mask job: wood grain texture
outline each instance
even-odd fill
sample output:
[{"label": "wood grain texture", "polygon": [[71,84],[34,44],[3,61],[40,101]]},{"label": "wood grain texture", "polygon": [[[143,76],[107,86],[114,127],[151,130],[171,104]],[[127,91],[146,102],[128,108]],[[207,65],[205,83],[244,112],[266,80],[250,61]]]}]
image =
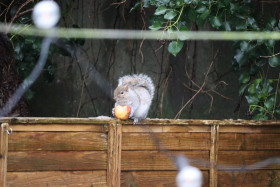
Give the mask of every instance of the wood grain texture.
[{"label": "wood grain texture", "polygon": [[26,152],[8,152],[8,171],[56,171],[69,170],[67,171],[76,170],[106,170],[107,158],[107,153],[104,151],[63,151],[65,152],[59,151],[30,151]]},{"label": "wood grain texture", "polygon": [[210,166],[209,177],[209,186],[212,187],[217,187],[217,166],[218,154],[219,136],[219,126],[212,126],[211,129],[211,139],[210,156]]},{"label": "wood grain texture", "polygon": [[122,150],[156,150],[160,149],[177,150],[209,150],[210,148],[210,133],[123,133],[122,144]]},{"label": "wood grain texture", "polygon": [[[211,125],[229,126],[227,125],[235,126],[243,126],[247,125],[254,126],[279,126],[280,122],[276,120],[263,120],[265,121],[257,120],[204,120],[194,119],[196,120],[188,119],[148,119],[140,121],[138,125],[157,125],[168,126],[172,125],[185,126],[191,125],[194,126],[207,125],[205,126]],[[102,124],[117,123],[127,125],[127,124],[132,125],[134,121],[130,120],[121,121],[114,118],[105,119],[91,118],[40,118],[36,117],[30,118],[22,117],[14,118],[8,117],[6,118],[0,118],[1,121],[11,124],[48,124]]]},{"label": "wood grain texture", "polygon": [[267,134],[267,133],[271,134],[275,133],[280,134],[280,127],[279,129],[280,122],[279,125],[274,125],[256,126],[251,126],[244,124],[244,126],[230,126],[232,125],[224,126],[220,126],[219,132],[220,131],[222,133],[246,133],[263,134]]},{"label": "wood grain texture", "polygon": [[32,124],[34,123],[28,124],[29,123],[25,124],[12,124],[11,126],[14,132],[19,131],[25,131],[29,132],[34,131],[58,131],[63,132],[67,131],[82,132],[86,131],[87,132],[107,132],[108,130],[108,125],[106,124],[92,125],[94,124],[74,124],[76,123],[70,124],[43,124],[37,123],[39,124]]},{"label": "wood grain texture", "polygon": [[38,150],[47,151],[63,151],[80,150],[78,151],[84,150],[88,151],[97,150],[107,150],[107,133],[83,132],[14,132],[12,136],[10,136],[9,143],[9,151],[34,151]]},{"label": "wood grain texture", "polygon": [[191,125],[185,126],[171,125],[167,126],[157,125],[136,125],[138,126],[132,125],[123,125],[122,131],[125,132],[160,132],[176,132],[180,133],[187,132],[210,132],[210,126],[195,126]]},{"label": "wood grain texture", "polygon": [[[122,151],[121,167],[122,171],[143,170],[149,171],[149,170],[153,171],[154,170],[176,170],[175,164],[173,161],[171,156],[175,156],[177,154],[183,154],[190,158],[198,159],[202,159],[209,162],[209,151],[167,151],[169,152],[164,151],[160,152],[161,151]],[[192,160],[191,159],[190,164],[195,166],[199,168],[200,169],[208,169],[207,165],[204,163],[202,163],[197,160],[197,162]]]},{"label": "wood grain texture", "polygon": [[[121,186],[124,187],[152,187],[166,187],[164,186],[172,187],[176,187],[176,177],[178,172],[176,171],[133,171],[131,172],[122,172],[121,175]],[[203,175],[203,187],[208,187],[209,185],[208,178],[209,176],[208,171],[202,171]]]},{"label": "wood grain texture", "polygon": [[8,146],[8,136],[9,136],[7,132],[5,131],[9,129],[9,124],[7,123],[2,123],[1,126],[0,138],[1,140],[0,149],[0,180],[0,187],[6,187],[6,180],[7,168],[7,164]]},{"label": "wood grain texture", "polygon": [[10,187],[44,187],[42,186],[59,187],[64,186],[71,187],[75,187],[79,186],[86,187],[107,187],[106,180],[106,171],[63,171],[65,172],[57,171],[52,171],[48,172],[7,172],[7,185]]},{"label": "wood grain texture", "polygon": [[[240,169],[247,169],[243,167],[271,158],[275,157],[279,157],[280,153],[280,151],[218,151],[218,161],[219,169],[222,170],[226,170],[233,169],[231,170]],[[280,169],[280,164],[276,164],[274,163],[272,164],[262,168],[254,167],[250,167],[250,169]]]},{"label": "wood grain texture", "polygon": [[218,174],[218,181],[219,187],[239,186],[254,187],[279,187],[280,185],[280,170],[263,170],[259,171],[252,171],[243,173],[235,172],[231,172],[219,171]]},{"label": "wood grain texture", "polygon": [[280,150],[280,134],[259,134],[229,133],[220,133],[219,137],[221,141],[220,140],[219,146],[219,150]]},{"label": "wood grain texture", "polygon": [[108,155],[107,160],[108,158],[107,164],[108,162],[107,169],[107,182],[109,187],[116,187],[120,186],[121,163],[121,151],[122,131],[122,126],[118,124],[116,124],[112,123],[114,124],[109,124],[109,129],[108,136],[109,136],[108,143]]}]

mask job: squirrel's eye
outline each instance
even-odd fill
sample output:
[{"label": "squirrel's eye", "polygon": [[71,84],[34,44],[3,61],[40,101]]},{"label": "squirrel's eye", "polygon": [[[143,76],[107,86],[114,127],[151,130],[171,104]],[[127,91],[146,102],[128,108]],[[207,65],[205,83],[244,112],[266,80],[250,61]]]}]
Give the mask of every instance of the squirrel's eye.
[{"label": "squirrel's eye", "polygon": [[119,93],[122,95],[125,93],[122,91]]}]

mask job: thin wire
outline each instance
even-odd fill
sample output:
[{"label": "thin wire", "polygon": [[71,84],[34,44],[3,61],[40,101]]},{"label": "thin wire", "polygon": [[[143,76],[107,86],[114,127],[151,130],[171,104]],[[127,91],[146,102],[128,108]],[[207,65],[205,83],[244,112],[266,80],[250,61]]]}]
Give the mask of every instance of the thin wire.
[{"label": "thin wire", "polygon": [[40,56],[38,60],[36,65],[28,77],[22,82],[13,95],[9,99],[2,109],[0,109],[0,117],[4,117],[8,115],[16,105],[21,98],[24,94],[37,79],[46,63],[48,55],[49,48],[53,38],[49,37],[47,37],[43,39],[41,47]]}]

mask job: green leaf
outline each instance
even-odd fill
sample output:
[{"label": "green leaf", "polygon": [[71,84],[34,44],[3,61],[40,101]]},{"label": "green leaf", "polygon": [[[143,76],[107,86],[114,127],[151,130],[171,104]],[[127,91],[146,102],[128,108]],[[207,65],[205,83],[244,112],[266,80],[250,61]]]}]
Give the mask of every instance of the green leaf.
[{"label": "green leaf", "polygon": [[268,110],[272,110],[274,106],[274,102],[275,98],[272,96],[273,97],[268,97],[270,98],[264,101],[264,105]]},{"label": "green leaf", "polygon": [[249,43],[245,41],[244,41],[240,43],[240,47],[241,51],[246,52],[244,51],[248,51],[249,47]]},{"label": "green leaf", "polygon": [[182,0],[176,0],[176,5],[177,7],[181,7],[183,5],[184,1]]},{"label": "green leaf", "polygon": [[269,60],[269,65],[272,67],[276,67],[280,65],[280,57],[278,56],[274,56],[270,58],[269,58],[268,62]]},{"label": "green leaf", "polygon": [[239,96],[241,96],[245,91],[248,85],[246,84],[242,84],[239,89]]},{"label": "green leaf", "polygon": [[183,46],[184,42],[180,41],[171,41],[173,42],[169,43],[168,50],[172,55],[176,56],[181,50]]},{"label": "green leaf", "polygon": [[178,38],[181,40],[187,40],[189,37],[184,36],[181,32],[181,31],[185,32],[183,31],[188,31],[188,28],[185,26],[181,26],[180,31],[179,33],[178,31]]},{"label": "green leaf", "polygon": [[231,27],[228,21],[226,21],[225,23],[224,21],[224,26],[226,31],[231,31]]},{"label": "green leaf", "polygon": [[200,14],[204,13],[207,9],[207,7],[203,5],[203,6],[198,7],[196,10],[196,12]]},{"label": "green leaf", "polygon": [[245,96],[246,99],[249,105],[257,105],[259,101],[259,99],[254,95],[250,96]]},{"label": "green leaf", "polygon": [[166,13],[167,9],[166,7],[162,5],[163,6],[159,6],[155,11],[154,15],[161,15]]},{"label": "green leaf", "polygon": [[168,12],[164,15],[164,19],[171,20],[176,17],[177,13],[174,11],[170,11]]},{"label": "green leaf", "polygon": [[248,72],[244,72],[240,74],[239,78],[239,82],[243,84],[244,84],[248,82],[249,82],[250,78],[250,76]]},{"label": "green leaf", "polygon": [[268,116],[267,116],[262,113],[259,113],[253,117],[253,120],[268,120]]},{"label": "green leaf", "polygon": [[266,26],[268,30],[269,30],[273,29],[276,25],[277,22],[275,18],[269,18],[271,19],[267,20],[267,22]]},{"label": "green leaf", "polygon": [[269,48],[273,48],[275,45],[275,40],[267,40],[265,43],[265,45]]},{"label": "green leaf", "polygon": [[249,88],[248,86],[248,92],[251,96],[252,95],[256,94],[256,86],[253,82],[253,84],[250,84]]},{"label": "green leaf", "polygon": [[149,26],[149,29],[154,30],[159,30],[161,27],[161,22],[159,21],[155,21],[153,25]]},{"label": "green leaf", "polygon": [[220,18],[216,16],[215,16],[211,18],[210,17],[210,21],[212,26],[213,27],[217,29],[221,27],[222,26],[222,22]]},{"label": "green leaf", "polygon": [[150,3],[150,0],[143,0],[143,6],[144,8],[148,8]]},{"label": "green leaf", "polygon": [[183,1],[187,4],[191,4],[193,0],[185,0]]},{"label": "green leaf", "polygon": [[135,10],[140,7],[141,3],[140,2],[136,2],[136,4],[130,9],[129,13],[133,12]]}]

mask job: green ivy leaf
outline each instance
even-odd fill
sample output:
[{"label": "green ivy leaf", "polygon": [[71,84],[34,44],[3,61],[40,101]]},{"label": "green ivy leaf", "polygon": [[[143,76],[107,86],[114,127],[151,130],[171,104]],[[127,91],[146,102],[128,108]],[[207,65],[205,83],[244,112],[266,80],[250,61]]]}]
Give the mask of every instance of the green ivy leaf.
[{"label": "green ivy leaf", "polygon": [[268,19],[266,23],[267,23],[266,26],[266,27],[268,30],[272,30],[276,25],[277,22],[275,18],[271,18],[269,19]]},{"label": "green ivy leaf", "polygon": [[224,27],[226,31],[231,31],[231,27],[229,22],[227,21],[225,22],[224,23]]},{"label": "green ivy leaf", "polygon": [[149,26],[149,29],[154,30],[159,30],[161,27],[161,22],[159,21],[155,21],[153,25]]},{"label": "green ivy leaf", "polygon": [[193,0],[184,0],[184,3],[189,4],[191,4]]},{"label": "green ivy leaf", "polygon": [[136,2],[134,6],[130,9],[129,13],[133,12],[135,10],[140,7],[141,3],[140,2]]},{"label": "green ivy leaf", "polygon": [[239,89],[239,96],[241,96],[245,91],[248,85],[246,84],[242,84]]},{"label": "green ivy leaf", "polygon": [[249,45],[249,43],[245,41],[244,41],[240,43],[240,47],[241,51],[246,52],[244,51],[248,51]]},{"label": "green ivy leaf", "polygon": [[186,40],[190,37],[187,37],[182,34],[181,31],[185,32],[183,31],[188,31],[188,28],[185,26],[181,26],[179,31],[180,31],[179,33],[178,31],[178,38],[181,40]]},{"label": "green ivy leaf", "polygon": [[165,14],[168,9],[164,6],[159,6],[155,11],[154,15],[160,15]]},{"label": "green ivy leaf", "polygon": [[250,84],[250,86],[248,88],[248,92],[251,96],[252,95],[256,94],[256,85],[254,83]]},{"label": "green ivy leaf", "polygon": [[248,72],[244,72],[240,74],[239,78],[239,82],[243,84],[247,84],[245,83],[249,82],[250,78],[250,76]]},{"label": "green ivy leaf", "polygon": [[203,6],[198,7],[196,10],[196,12],[200,14],[204,13],[207,9],[207,7],[203,5]]},{"label": "green ivy leaf", "polygon": [[280,57],[278,56],[274,56],[270,58],[269,58],[268,62],[269,60],[269,65],[272,67],[276,67],[280,65]]},{"label": "green ivy leaf", "polygon": [[213,27],[217,29],[221,27],[222,26],[222,22],[220,18],[216,16],[215,16],[211,18],[210,17],[210,22]]},{"label": "green ivy leaf", "polygon": [[182,0],[176,0],[176,5],[177,7],[181,7],[183,5],[184,1]]},{"label": "green ivy leaf", "polygon": [[164,15],[164,19],[171,20],[176,17],[177,13],[174,11],[170,11],[168,12]]},{"label": "green ivy leaf", "polygon": [[170,44],[169,42],[168,51],[175,56],[180,52],[183,46],[184,42],[180,41],[172,41]]},{"label": "green ivy leaf", "polygon": [[259,113],[253,117],[253,120],[268,120],[268,116],[267,116],[262,113]]},{"label": "green ivy leaf", "polygon": [[275,99],[274,97],[268,97],[270,98],[264,101],[264,105],[268,110],[272,110],[274,106],[275,101],[274,103]]},{"label": "green ivy leaf", "polygon": [[254,95],[250,96],[245,96],[246,99],[249,105],[257,105],[259,101],[258,97],[257,97]]}]

